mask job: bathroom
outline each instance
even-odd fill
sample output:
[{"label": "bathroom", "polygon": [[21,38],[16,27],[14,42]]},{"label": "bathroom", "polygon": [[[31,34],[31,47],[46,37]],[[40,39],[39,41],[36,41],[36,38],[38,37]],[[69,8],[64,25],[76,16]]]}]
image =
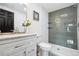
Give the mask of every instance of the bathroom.
[{"label": "bathroom", "polygon": [[[0,56],[30,56],[79,56],[79,36],[78,38],[79,32],[79,17],[78,19],[79,13],[79,4],[77,3],[0,3],[0,8],[0,12],[2,12],[1,10],[3,10],[4,15],[2,14],[0,14],[0,17],[5,18],[6,17],[7,17],[6,19],[10,19],[9,18],[10,17],[12,21],[9,21],[9,20],[6,22],[7,21],[2,21],[2,19],[0,18],[0,33],[1,31],[0,36]],[[4,24],[7,23],[7,26],[5,26],[5,28],[1,27],[2,25],[4,26],[2,22],[4,22]],[[30,26],[26,25],[25,24],[27,20],[28,24],[32,24]],[[16,40],[12,40],[13,39],[18,39]],[[3,30],[6,28],[7,30]],[[7,14],[8,15],[10,16],[6,16]],[[10,51],[7,50],[10,49]],[[18,52],[21,51],[21,53]],[[10,38],[11,40],[9,40]],[[11,14],[8,14],[9,13]],[[29,39],[31,40],[28,40]]]}]

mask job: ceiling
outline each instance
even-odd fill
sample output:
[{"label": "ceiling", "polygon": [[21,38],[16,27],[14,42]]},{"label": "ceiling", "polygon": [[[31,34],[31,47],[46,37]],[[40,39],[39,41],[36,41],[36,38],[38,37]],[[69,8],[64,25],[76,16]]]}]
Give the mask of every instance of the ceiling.
[{"label": "ceiling", "polygon": [[23,13],[27,13],[26,12],[25,8],[27,8],[25,4],[15,3],[0,3],[1,6],[4,6],[9,8],[13,10],[19,11]]},{"label": "ceiling", "polygon": [[75,3],[37,3],[40,5],[45,8],[48,12],[50,12],[63,8],[67,7],[74,4]]},{"label": "ceiling", "polygon": [[[36,3],[46,9],[49,13],[50,12],[63,8],[67,7],[74,4],[75,3]],[[8,7],[14,10],[21,11],[19,12],[26,13],[26,10],[27,8],[25,4],[17,3],[0,3],[0,5]]]}]

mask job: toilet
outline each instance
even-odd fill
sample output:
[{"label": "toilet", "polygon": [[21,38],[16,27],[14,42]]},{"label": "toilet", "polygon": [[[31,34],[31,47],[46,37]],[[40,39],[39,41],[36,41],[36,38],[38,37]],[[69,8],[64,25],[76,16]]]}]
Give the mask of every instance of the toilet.
[{"label": "toilet", "polygon": [[51,45],[48,43],[42,42],[38,44],[39,49],[37,50],[39,51],[38,55],[41,56],[49,56],[49,52],[51,48]]}]

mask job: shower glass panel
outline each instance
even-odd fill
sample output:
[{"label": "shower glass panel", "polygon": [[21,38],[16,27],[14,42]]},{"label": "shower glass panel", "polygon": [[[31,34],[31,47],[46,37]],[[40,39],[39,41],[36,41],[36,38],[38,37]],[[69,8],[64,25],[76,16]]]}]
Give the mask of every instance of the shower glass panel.
[{"label": "shower glass panel", "polygon": [[59,45],[70,48],[75,49],[77,49],[77,5],[72,5],[72,6],[61,9],[56,11],[52,12],[49,13],[49,43],[51,43]]}]

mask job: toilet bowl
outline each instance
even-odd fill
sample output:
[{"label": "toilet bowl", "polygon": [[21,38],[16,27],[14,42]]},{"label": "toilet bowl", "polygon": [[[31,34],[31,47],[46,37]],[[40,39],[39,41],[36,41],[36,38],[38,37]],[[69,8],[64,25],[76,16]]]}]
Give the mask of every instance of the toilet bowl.
[{"label": "toilet bowl", "polygon": [[39,55],[42,56],[48,56],[49,54],[50,48],[51,50],[51,45],[48,43],[42,42],[38,44],[39,48]]}]

